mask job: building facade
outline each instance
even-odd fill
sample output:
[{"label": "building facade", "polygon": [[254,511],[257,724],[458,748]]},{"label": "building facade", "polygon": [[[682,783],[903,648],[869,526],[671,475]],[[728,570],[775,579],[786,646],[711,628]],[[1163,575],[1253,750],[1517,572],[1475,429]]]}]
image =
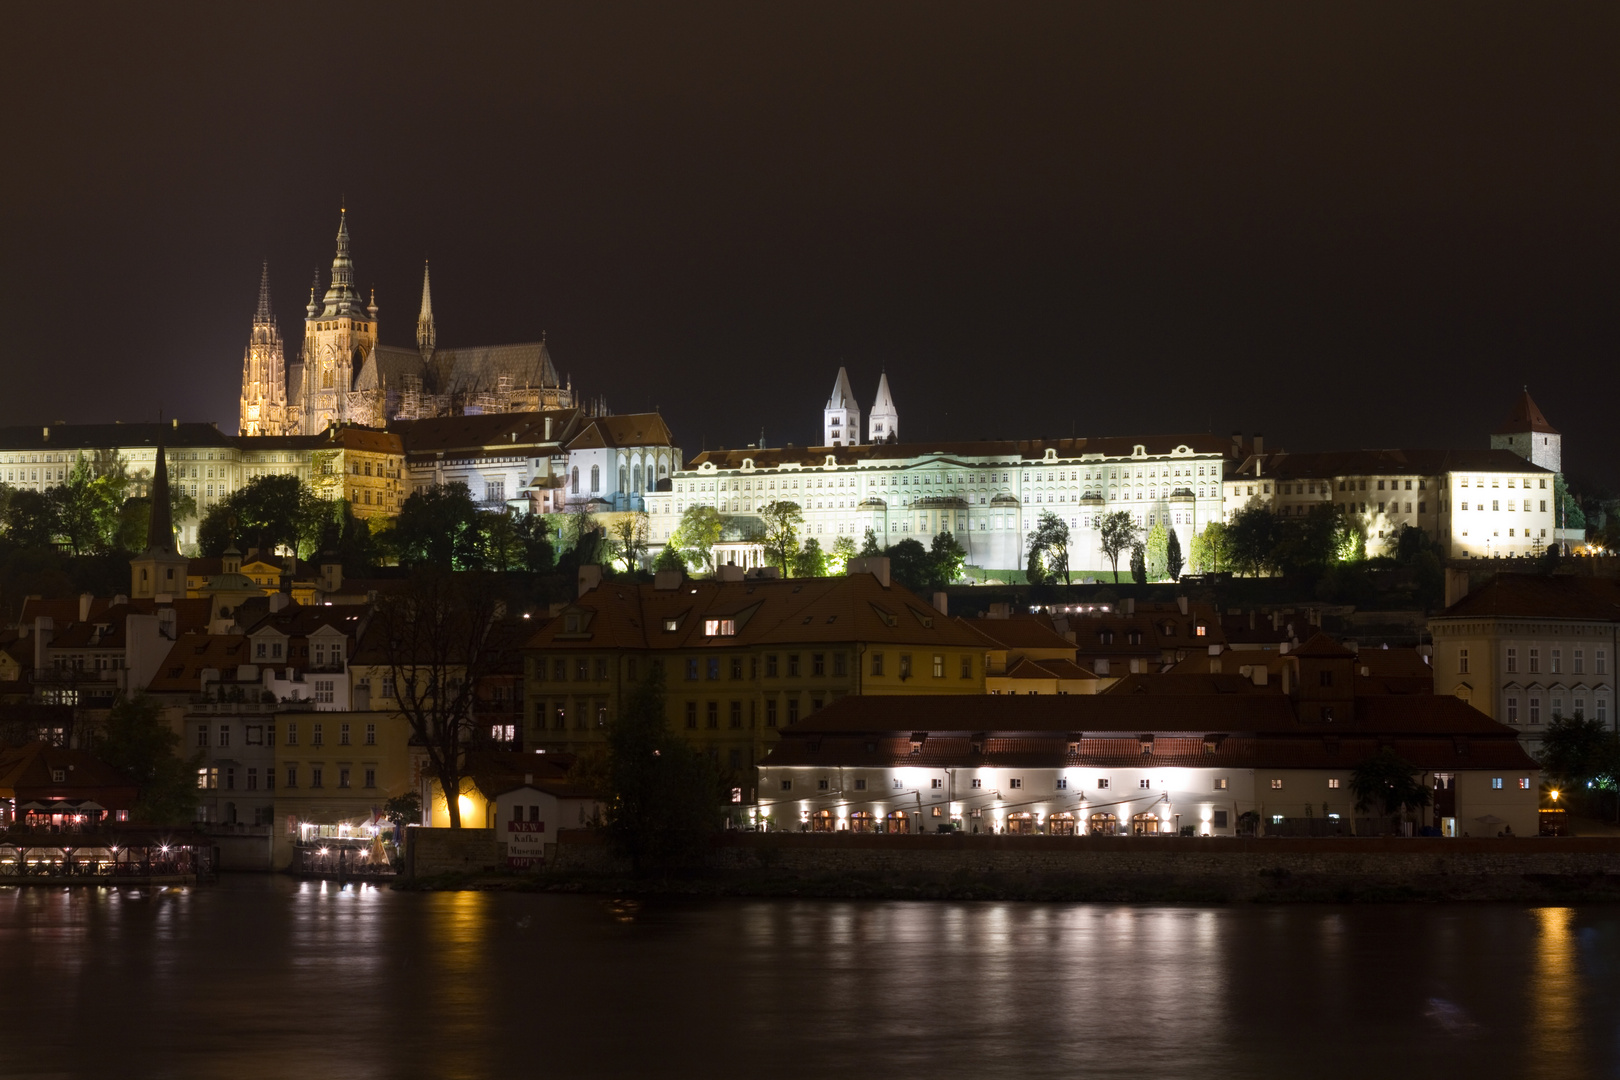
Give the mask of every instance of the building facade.
[{"label": "building facade", "polygon": [[1538,752],[1546,726],[1556,717],[1582,716],[1615,727],[1613,665],[1620,649],[1620,584],[1611,579],[1498,573],[1492,581],[1462,597],[1428,622],[1434,645],[1434,693],[1455,696],[1516,731],[1529,752]]},{"label": "building facade", "polygon": [[846,446],[705,451],[672,477],[671,489],[647,496],[653,551],[662,547],[690,505],[714,505],[724,516],[758,520],[757,512],[771,501],[792,501],[802,507],[805,533],[829,550],[841,536],[860,546],[868,529],[886,546],[909,537],[928,543],[938,532],[951,531],[968,553],[967,563],[990,578],[1005,580],[1024,572],[1027,535],[1048,510],[1069,524],[1072,573],[1104,571],[1098,526],[1105,513],[1127,510],[1145,530],[1160,522],[1177,532],[1184,552],[1205,523],[1222,518],[1222,479],[1227,443],[1207,435],[1150,437],[930,444],[887,443]]},{"label": "building facade", "polygon": [[631,691],[649,676],[661,678],[670,726],[712,754],[726,768],[750,771],[781,730],[845,695],[984,694],[985,641],[900,586],[888,583],[886,565],[872,573],[804,580],[742,579],[740,573],[699,581],[664,572],[653,585],[605,582],[591,586],[535,633],[525,649],[524,748],[577,753],[604,744],[607,726]]},{"label": "building facade", "polygon": [[1518,835],[1537,835],[1540,771],[1510,732],[1457,699],[1375,697],[1359,701],[1331,727],[1312,720],[1309,680],[1294,695],[1206,693],[877,699],[849,697],[786,731],[759,767],[758,823],[771,830],[907,833],[952,831],[1055,835],[1339,835],[1394,830],[1390,819],[1368,819],[1356,807],[1350,781],[1356,766],[1388,746],[1418,769],[1435,796],[1419,822],[1447,836],[1490,835],[1508,826]]}]

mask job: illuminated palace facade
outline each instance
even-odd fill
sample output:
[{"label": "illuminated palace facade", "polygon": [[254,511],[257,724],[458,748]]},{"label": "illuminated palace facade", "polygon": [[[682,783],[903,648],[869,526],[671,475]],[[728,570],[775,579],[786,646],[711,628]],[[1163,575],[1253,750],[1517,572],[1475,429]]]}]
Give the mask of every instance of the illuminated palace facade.
[{"label": "illuminated palace facade", "polygon": [[432,307],[430,281],[426,265],[414,349],[382,345],[379,335],[379,311],[374,294],[364,299],[355,287],[346,212],[341,216],[328,286],[320,297],[319,277],[311,288],[299,358],[289,364],[270,305],[267,267],[262,274],[259,303],[244,356],[239,431],[244,436],[277,436],[319,433],[337,422],[382,428],[391,420],[565,409],[576,406],[572,386],[560,378],[544,341],[505,345],[439,348]]},{"label": "illuminated palace facade", "polygon": [[1071,573],[1110,571],[1100,549],[1099,519],[1113,511],[1128,511],[1144,533],[1158,523],[1175,532],[1185,557],[1195,536],[1211,521],[1229,521],[1239,509],[1256,504],[1283,515],[1303,515],[1323,503],[1361,523],[1373,553],[1404,524],[1418,525],[1442,543],[1449,557],[1534,557],[1560,539],[1554,498],[1560,439],[1525,392],[1487,447],[1476,450],[1403,450],[1300,454],[1265,450],[1263,439],[1205,434],[1000,441],[908,443],[898,441],[898,415],[885,374],[864,442],[860,439],[861,411],[842,368],[823,414],[824,446],[707,450],[672,475],[668,488],[646,497],[652,552],[655,556],[691,505],[715,506],[727,523],[716,553],[720,562],[754,567],[764,562],[759,511],[773,501],[795,502],[804,512],[804,533],[829,551],[841,536],[859,546],[870,529],[885,547],[910,536],[928,544],[936,533],[950,530],[967,551],[967,564],[993,579],[1007,580],[1024,572],[1030,534],[1043,513],[1052,512],[1068,525]]},{"label": "illuminated palace facade", "polygon": [[[1145,529],[1159,522],[1176,531],[1184,549],[1207,522],[1222,518],[1221,479],[1228,443],[1211,435],[926,443],[887,441],[898,429],[898,417],[885,376],[871,421],[886,428],[864,442],[836,444],[832,431],[859,438],[860,412],[841,369],[824,417],[825,446],[708,451],[673,476],[669,489],[647,497],[651,541],[656,554],[691,505],[715,505],[728,520],[731,536],[763,528],[757,512],[772,501],[795,501],[803,510],[806,534],[828,550],[843,536],[860,546],[869,528],[885,546],[912,537],[927,545],[938,532],[951,531],[968,552],[967,564],[998,576],[1023,570],[1027,535],[1046,510],[1058,515],[1071,527],[1070,557],[1075,570],[1098,565],[1098,519],[1111,511],[1128,510]],[[724,557],[746,563],[758,562],[762,553],[745,547]]]}]

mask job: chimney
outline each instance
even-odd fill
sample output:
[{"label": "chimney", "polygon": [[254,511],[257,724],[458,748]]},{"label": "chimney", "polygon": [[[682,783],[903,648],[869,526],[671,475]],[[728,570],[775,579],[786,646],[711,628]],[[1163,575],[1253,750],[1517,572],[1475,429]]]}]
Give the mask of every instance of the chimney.
[{"label": "chimney", "polygon": [[35,672],[44,672],[47,668],[47,651],[54,635],[54,619],[49,616],[36,616],[34,623],[35,653]]},{"label": "chimney", "polygon": [[1124,614],[1127,616],[1135,616],[1136,602],[1134,597],[1124,598]]},{"label": "chimney", "polygon": [[580,566],[578,570],[578,595],[582,596],[599,586],[602,580],[602,566],[594,564]]},{"label": "chimney", "polygon": [[1262,434],[1257,433],[1253,436],[1252,445],[1252,453],[1258,457],[1263,455],[1264,438]]},{"label": "chimney", "polygon": [[88,621],[90,617],[90,613],[93,597],[92,593],[87,592],[79,594],[79,609],[78,621],[82,623]]},{"label": "chimney", "polygon": [[1189,614],[1189,598],[1185,595],[1176,596],[1177,607],[1181,615],[1185,616]]},{"label": "chimney", "polygon": [[268,596],[268,608],[271,613],[279,612],[285,609],[288,605],[290,598],[286,593],[278,592]]},{"label": "chimney", "polygon": [[933,607],[942,615],[948,615],[948,594],[943,591],[935,591],[933,594]]},{"label": "chimney", "polygon": [[716,567],[715,579],[724,582],[742,582],[745,578],[745,567],[733,564],[727,564]]},{"label": "chimney", "polygon": [[157,611],[160,636],[173,642],[177,637],[177,619],[175,609],[171,607],[163,607]]},{"label": "chimney", "polygon": [[869,556],[853,558],[848,561],[846,574],[851,575],[863,573],[873,574],[884,588],[890,587],[890,559],[885,556]]},{"label": "chimney", "polygon": [[684,571],[678,570],[663,570],[655,572],[654,587],[656,591],[677,591],[681,586],[685,579]]},{"label": "chimney", "polygon": [[1469,591],[1470,585],[1468,570],[1447,568],[1445,572],[1444,587],[1444,599],[1445,607],[1449,608],[1456,604],[1466,597]]},{"label": "chimney", "polygon": [[551,433],[552,429],[552,419],[549,415],[544,418],[544,441],[550,441],[552,437]]},{"label": "chimney", "polygon": [[1243,445],[1243,439],[1240,431],[1233,431],[1231,438],[1231,453],[1234,458],[1241,461],[1244,456]]}]

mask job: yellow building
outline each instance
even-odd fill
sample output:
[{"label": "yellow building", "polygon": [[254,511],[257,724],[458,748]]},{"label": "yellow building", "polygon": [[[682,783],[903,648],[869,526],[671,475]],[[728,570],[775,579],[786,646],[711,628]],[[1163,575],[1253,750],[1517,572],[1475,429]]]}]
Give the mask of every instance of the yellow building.
[{"label": "yellow building", "polygon": [[275,716],[275,816],[273,824],[273,865],[279,868],[293,866],[300,845],[318,844],[322,841],[369,837],[385,801],[415,789],[409,744],[410,726],[402,714],[388,711],[322,712],[281,712]]},{"label": "yellow building", "polygon": [[871,560],[879,572],[818,579],[746,579],[693,581],[678,573],[660,573],[655,585],[602,582],[585,591],[535,634],[525,651],[525,748],[576,753],[604,743],[607,725],[625,698],[652,670],[661,673],[669,725],[707,749],[724,767],[747,774],[776,740],[778,731],[847,694],[984,694],[986,641],[888,578],[886,560]]}]

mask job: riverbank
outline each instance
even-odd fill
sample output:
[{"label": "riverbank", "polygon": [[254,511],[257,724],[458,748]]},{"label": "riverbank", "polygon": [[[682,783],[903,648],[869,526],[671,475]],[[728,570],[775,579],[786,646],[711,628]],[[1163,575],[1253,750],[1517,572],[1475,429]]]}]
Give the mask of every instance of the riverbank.
[{"label": "riverbank", "polygon": [[396,888],[427,890],[450,889],[714,897],[1240,903],[1488,902],[1580,903],[1620,901],[1620,841],[1606,838],[1512,839],[1254,839],[961,836],[858,836],[847,834],[732,834],[717,840],[700,866],[680,873],[638,875],[594,834],[563,834],[550,849],[546,870],[538,873],[458,872],[400,882]]}]

